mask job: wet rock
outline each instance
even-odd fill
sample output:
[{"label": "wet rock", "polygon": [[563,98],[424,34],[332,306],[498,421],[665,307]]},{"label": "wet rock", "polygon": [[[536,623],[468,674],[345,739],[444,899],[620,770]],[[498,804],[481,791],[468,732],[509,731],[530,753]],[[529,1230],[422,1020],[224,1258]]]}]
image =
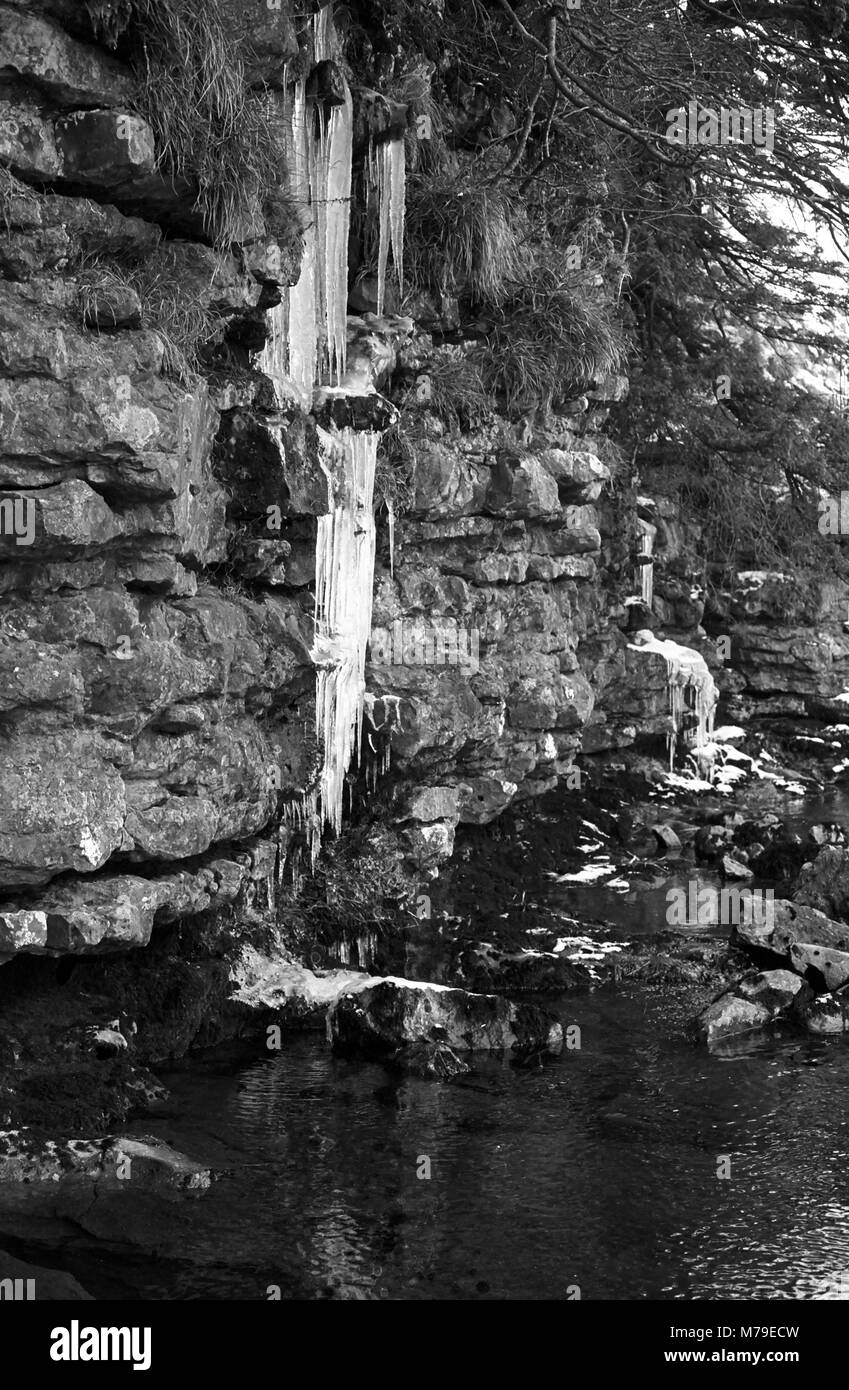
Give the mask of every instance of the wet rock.
[{"label": "wet rock", "polygon": [[771,1021],[772,1015],[766,1007],[740,998],[729,993],[708,1006],[698,1018],[695,1025],[697,1034],[709,1047],[727,1037],[763,1028]]},{"label": "wet rock", "polygon": [[660,845],[666,852],[679,853],[682,847],[681,840],[671,826],[664,824],[652,826],[652,830]]},{"label": "wet rock", "polygon": [[799,993],[802,986],[797,976],[791,972],[779,969],[761,972],[753,972],[742,977],[733,987],[734,992],[740,997],[752,1003],[764,1006],[775,1016],[789,1008]]},{"label": "wet rock", "polygon": [[421,1042],[399,1048],[393,1055],[392,1062],[406,1073],[428,1079],[449,1080],[456,1076],[470,1073],[471,1067],[458,1056],[456,1051],[445,1043],[439,1042]]},{"label": "wet rock", "polygon": [[514,1004],[499,996],[467,993],[462,990],[386,978],[377,983],[343,996],[328,1014],[327,1035],[335,1050],[383,1054],[414,1044],[440,1042],[461,1053],[471,1051],[527,1051],[543,1048],[557,1052],[563,1044],[562,1026],[552,1016],[529,1004]]},{"label": "wet rock", "polygon": [[91,1039],[93,1048],[97,1056],[104,1057],[110,1057],[127,1050],[128,1046],[127,1040],[117,1028],[105,1027],[94,1031]]},{"label": "wet rock", "polygon": [[818,1035],[835,1035],[845,1033],[849,1027],[849,1011],[846,1000],[834,994],[828,993],[812,997],[802,998],[797,1010],[797,1016],[808,1032]]},{"label": "wet rock", "polygon": [[800,904],[816,908],[839,920],[849,921],[849,850],[831,845],[824,845],[813,862],[802,867],[795,896]]},{"label": "wet rock", "polygon": [[792,942],[790,949],[790,957],[794,969],[811,980],[815,984],[821,980],[820,990],[836,991],[849,981],[849,952],[808,943]]},{"label": "wet rock", "polygon": [[105,1139],[41,1139],[35,1133],[25,1130],[0,1131],[0,1183],[93,1183],[104,1189],[131,1183],[147,1190],[165,1188],[198,1191],[206,1190],[212,1182],[211,1170],[181,1154],[162,1141],[152,1136],[124,1136]]},{"label": "wet rock", "polygon": [[791,965],[791,946],[797,942],[849,951],[849,926],[832,920],[818,909],[784,899],[776,899],[771,907],[771,911],[763,914],[763,920],[758,920],[738,921],[732,929],[732,942],[759,953],[767,953],[778,961]]},{"label": "wet rock", "polygon": [[[30,1294],[35,1301],[91,1301],[92,1297],[73,1276],[63,1271],[41,1267],[16,1258],[5,1251],[0,1250],[0,1288],[6,1287],[6,1281],[20,1282],[15,1290],[15,1297],[30,1299]],[[3,1297],[12,1297],[6,1292]]]},{"label": "wet rock", "polygon": [[774,970],[762,972],[751,972],[740,979],[725,993],[708,1005],[695,1021],[695,1030],[698,1036],[710,1046],[732,1035],[762,1028],[788,1012],[799,994],[806,987],[800,977],[788,970]]},{"label": "wet rock", "polygon": [[732,855],[726,853],[721,856],[720,865],[724,877],[731,879],[746,879],[754,876],[747,864],[742,863],[739,859],[735,859]]}]

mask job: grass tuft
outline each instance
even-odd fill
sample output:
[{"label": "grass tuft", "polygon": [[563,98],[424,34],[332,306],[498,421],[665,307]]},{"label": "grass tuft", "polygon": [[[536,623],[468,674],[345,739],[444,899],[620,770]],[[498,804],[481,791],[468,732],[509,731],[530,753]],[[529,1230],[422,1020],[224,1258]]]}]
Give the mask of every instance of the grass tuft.
[{"label": "grass tuft", "polygon": [[407,203],[405,269],[411,288],[438,296],[463,296],[472,302],[500,306],[508,297],[511,284],[527,273],[526,230],[507,189],[489,185],[468,169],[437,171],[411,188]]},{"label": "grass tuft", "polygon": [[217,340],[222,320],[187,293],[178,276],[158,265],[145,262],[132,266],[125,266],[105,258],[96,258],[83,265],[78,276],[78,309],[84,324],[97,291],[110,288],[135,290],[141,302],[142,327],[157,332],[164,344],[163,373],[189,386],[195,383],[199,374],[202,350]]},{"label": "grass tuft", "polygon": [[284,181],[285,170],[265,101],[247,85],[243,64],[225,22],[219,0],[85,0],[96,33],[111,47],[124,46],[139,83],[138,110],[153,128],[160,167],[174,177],[189,179],[197,185],[196,206],[201,213],[207,236],[221,248],[249,237],[268,195]]},{"label": "grass tuft", "polygon": [[508,411],[550,405],[605,374],[619,369],[625,361],[624,336],[608,301],[593,292],[571,273],[550,265],[536,267],[532,276],[515,287],[513,294],[504,302],[486,346],[480,350],[480,367],[487,389],[504,396]]}]

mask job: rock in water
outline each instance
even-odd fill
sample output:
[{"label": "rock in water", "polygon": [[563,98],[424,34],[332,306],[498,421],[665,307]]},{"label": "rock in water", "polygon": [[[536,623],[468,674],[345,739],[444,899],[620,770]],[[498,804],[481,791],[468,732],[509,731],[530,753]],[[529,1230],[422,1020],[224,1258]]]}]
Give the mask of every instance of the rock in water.
[{"label": "rock in water", "polygon": [[474,1051],[559,1051],[563,1041],[562,1026],[553,1016],[530,1004],[517,1004],[495,995],[472,994],[458,989],[387,978],[371,986],[343,996],[328,1013],[328,1039],[337,1051],[395,1054],[395,1060],[404,1065],[404,1053],[423,1044],[440,1044],[459,1053]]},{"label": "rock in water", "polygon": [[696,1019],[695,1026],[697,1035],[710,1046],[727,1037],[765,1027],[790,1009],[799,994],[805,987],[801,977],[790,971],[781,969],[763,972],[749,972],[711,1003]]}]

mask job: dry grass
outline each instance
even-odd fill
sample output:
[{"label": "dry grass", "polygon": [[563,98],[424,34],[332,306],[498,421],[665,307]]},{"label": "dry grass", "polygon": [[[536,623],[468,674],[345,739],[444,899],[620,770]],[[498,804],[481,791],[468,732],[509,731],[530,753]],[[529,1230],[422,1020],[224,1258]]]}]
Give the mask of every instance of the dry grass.
[{"label": "dry grass", "polygon": [[408,196],[406,227],[405,269],[412,288],[437,295],[462,296],[473,302],[499,306],[506,301],[512,284],[527,274],[526,227],[513,199],[503,187],[488,185],[480,173],[464,169],[437,172],[413,185]]},{"label": "dry grass", "polygon": [[189,179],[197,185],[196,203],[211,241],[223,248],[245,239],[246,231],[270,191],[283,182],[285,173],[263,99],[247,86],[243,64],[227,31],[218,0],[85,0],[96,31],[111,47],[124,46],[139,83],[139,111],[153,128],[160,167],[174,177]]},{"label": "dry grass", "polygon": [[492,415],[493,405],[479,366],[474,360],[464,356],[448,356],[435,359],[427,368],[432,394],[427,408],[455,432],[471,430],[482,424]]},{"label": "dry grass", "polygon": [[127,266],[105,258],[96,258],[84,264],[78,275],[78,308],[84,324],[98,291],[104,289],[135,290],[141,302],[142,327],[156,331],[162,340],[164,350],[163,373],[190,386],[197,378],[202,350],[218,337],[222,320],[186,293],[179,277],[149,263]]},{"label": "dry grass", "polygon": [[498,321],[480,357],[481,373],[488,389],[504,397],[508,411],[551,404],[552,400],[567,396],[602,375],[620,369],[625,359],[625,337],[607,301],[588,290],[575,276],[551,266],[538,266],[531,277],[516,287],[511,297],[503,304]]},{"label": "dry grass", "polygon": [[416,455],[407,420],[402,412],[402,419],[382,435],[378,449],[375,474],[374,494],[376,499],[392,509],[396,517],[403,515],[411,507],[415,492],[415,475]]}]

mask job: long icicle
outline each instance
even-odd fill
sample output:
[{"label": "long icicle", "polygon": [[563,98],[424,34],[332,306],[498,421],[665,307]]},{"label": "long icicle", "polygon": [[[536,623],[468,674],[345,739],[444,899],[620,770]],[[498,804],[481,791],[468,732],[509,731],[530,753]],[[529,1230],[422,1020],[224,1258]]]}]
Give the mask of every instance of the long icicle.
[{"label": "long icicle", "polygon": [[379,231],[378,264],[377,314],[382,316],[384,309],[389,252],[391,248],[399,288],[403,291],[403,255],[406,188],[406,156],[404,140],[403,136],[382,143],[375,149],[373,145],[369,151],[369,180],[377,195]]},{"label": "long icicle", "polygon": [[345,776],[361,743],[365,694],[365,658],[371,627],[375,546],[375,522],[372,508],[374,481],[379,433],[345,428],[336,436],[324,435],[330,456],[328,474],[335,476],[336,486],[330,488],[330,512],[319,518],[316,560],[315,640],[311,656],[317,668],[316,717],[317,734],[323,745],[323,764],[320,784],[321,816],[338,833],[341,827]]},{"label": "long icicle", "polygon": [[[311,196],[316,216],[319,314],[322,321],[322,335],[327,367],[338,386],[345,372],[347,331],[348,259],[352,171],[353,125],[353,104],[350,91],[345,81],[343,103],[332,107],[329,117],[321,108],[318,113],[319,134],[313,145],[310,175]],[[314,50],[316,62],[332,59],[332,4],[327,4],[314,18]]]}]

